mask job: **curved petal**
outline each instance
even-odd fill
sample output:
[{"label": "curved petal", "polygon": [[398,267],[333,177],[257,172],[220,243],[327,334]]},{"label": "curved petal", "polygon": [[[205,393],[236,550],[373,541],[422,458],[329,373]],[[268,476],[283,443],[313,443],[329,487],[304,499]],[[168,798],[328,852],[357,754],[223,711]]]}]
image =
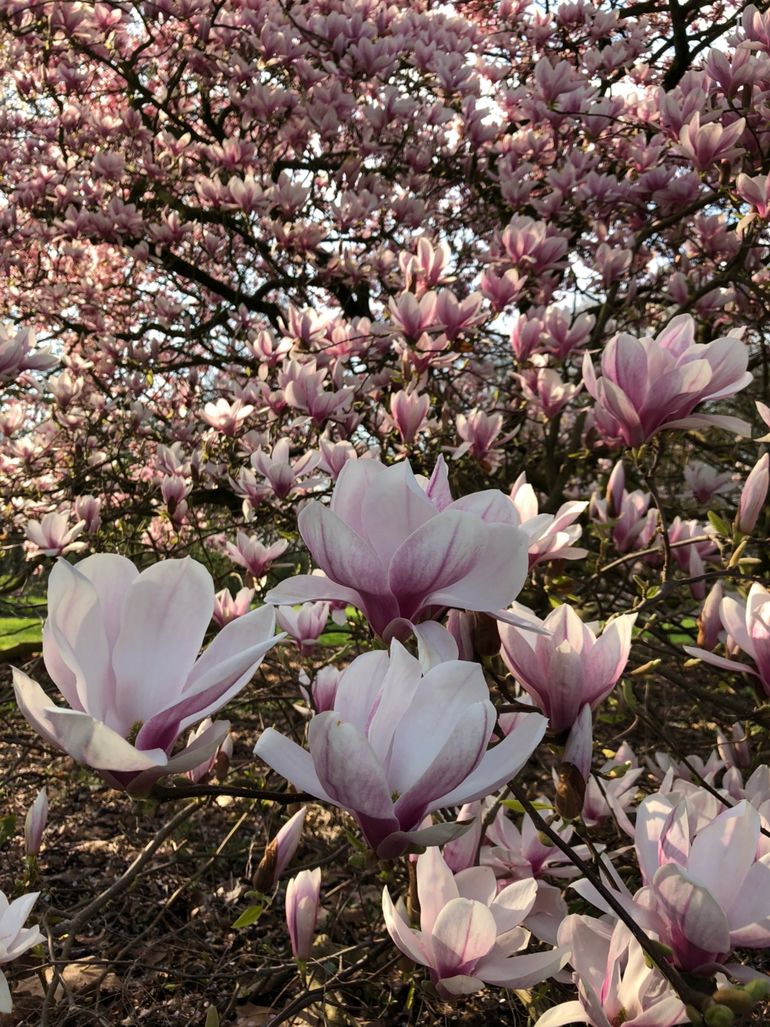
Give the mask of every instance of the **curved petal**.
[{"label": "curved petal", "polygon": [[524,582],[528,569],[527,538],[523,531],[510,525],[486,523],[476,515],[448,508],[412,534],[394,554],[388,573],[389,589],[397,598],[401,615],[411,618],[424,606],[432,605],[482,611],[505,607],[516,597]]},{"label": "curved petal", "polygon": [[546,718],[536,713],[524,715],[506,737],[485,753],[477,767],[466,779],[450,792],[430,802],[431,810],[473,801],[487,796],[516,775],[543,738],[548,723]]},{"label": "curved petal", "polygon": [[286,579],[267,592],[264,602],[273,605],[290,605],[312,601],[337,601],[344,602],[357,608],[363,610],[364,602],[358,591],[337,584],[324,575],[301,574]]},{"label": "curved petal", "polygon": [[248,683],[265,655],[284,635],[273,635],[275,616],[273,608],[265,606],[231,622],[222,629],[196,663],[184,686],[180,700],[145,723],[137,736],[137,744],[167,749],[186,728],[220,709]]},{"label": "curved petal", "polygon": [[376,552],[384,567],[388,566],[393,555],[406,538],[419,528],[437,516],[437,510],[418,483],[407,460],[389,467],[372,479],[364,495],[361,507],[362,534]]},{"label": "curved petal", "polygon": [[317,714],[311,721],[308,732],[309,747],[317,775],[326,793],[337,804],[349,810],[363,813],[370,819],[387,819],[393,817],[393,803],[383,767],[366,738],[356,727],[341,720],[334,711]]},{"label": "curved petal", "polygon": [[540,1016],[533,1027],[563,1027],[575,1023],[591,1023],[589,1016],[582,1004],[578,1001],[569,1001],[557,1005]]},{"label": "curved petal", "polygon": [[434,966],[439,978],[451,977],[473,969],[476,963],[492,949],[496,938],[496,927],[494,919],[488,908],[473,900],[458,898],[450,901],[442,908],[435,921],[431,937],[431,945],[434,957]]},{"label": "curved petal", "polygon": [[479,763],[484,753],[495,722],[495,710],[490,702],[473,703],[465,709],[461,720],[448,736],[437,735],[443,744],[431,762],[400,796],[396,802],[394,811],[402,826],[408,828],[416,824],[422,817],[437,795],[441,795],[460,785]]},{"label": "curved petal", "polygon": [[[365,594],[379,595],[388,593],[387,573],[375,550],[369,542],[350,527],[335,513],[317,501],[311,501],[300,513],[298,519],[299,530],[315,562],[332,581]],[[346,468],[355,468],[361,461],[348,461]]]},{"label": "curved petal", "polygon": [[760,834],[760,817],[754,808],[745,800],[721,814],[699,831],[692,844],[687,862],[688,873],[708,888],[723,910],[728,911],[742,890],[750,867],[755,861]]},{"label": "curved petal", "polygon": [[460,897],[453,873],[446,863],[437,847],[431,847],[417,859],[416,870],[417,887],[420,904],[420,926],[422,931],[430,935],[440,911],[451,901]]},{"label": "curved petal", "polygon": [[213,613],[215,601],[213,580],[204,566],[187,557],[183,560],[166,560],[147,569],[132,584],[124,600],[122,627],[113,651],[113,665],[117,682],[116,703],[119,715],[130,724],[147,721],[179,700]]},{"label": "curved petal", "polygon": [[336,805],[324,788],[318,777],[310,753],[272,728],[267,728],[260,736],[253,751],[255,755],[299,790]]},{"label": "curved petal", "polygon": [[567,949],[555,948],[547,951],[508,957],[502,957],[494,955],[481,960],[476,967],[476,973],[485,983],[517,989],[528,988],[545,980],[560,970],[567,961],[569,954]]},{"label": "curved petal", "polygon": [[387,930],[396,946],[405,954],[416,963],[424,965],[429,965],[429,957],[423,947],[418,933],[412,930],[402,917],[393,903],[387,887],[384,887],[382,898],[383,917]]}]

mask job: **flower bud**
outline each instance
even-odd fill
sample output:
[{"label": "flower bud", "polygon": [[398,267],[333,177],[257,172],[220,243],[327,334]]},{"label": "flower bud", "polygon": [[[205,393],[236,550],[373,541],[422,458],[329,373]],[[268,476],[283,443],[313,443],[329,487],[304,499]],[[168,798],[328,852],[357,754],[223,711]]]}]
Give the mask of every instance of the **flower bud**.
[{"label": "flower bud", "polygon": [[732,1027],[735,1021],[735,1017],[732,1011],[728,1007],[719,1005],[714,1005],[704,1012],[703,1022],[709,1027]]},{"label": "flower bud", "polygon": [[321,868],[316,868],[312,870],[304,870],[290,880],[287,888],[285,905],[287,925],[293,954],[296,960],[304,961],[310,956],[319,907],[321,876]]},{"label": "flower bud", "polygon": [[766,498],[770,481],[770,454],[765,453],[757,462],[749,474],[743,488],[736,522],[739,530],[745,534],[750,534],[755,527]]},{"label": "flower bud", "polygon": [[43,832],[46,825],[48,813],[48,802],[46,789],[44,786],[38,793],[32,805],[26,814],[24,827],[25,849],[26,855],[31,856],[37,855],[40,850]]},{"label": "flower bud", "polygon": [[266,892],[276,884],[281,874],[293,857],[299,844],[307,807],[302,807],[297,813],[292,816],[268,844],[261,860],[253,877],[253,886],[257,891]]}]

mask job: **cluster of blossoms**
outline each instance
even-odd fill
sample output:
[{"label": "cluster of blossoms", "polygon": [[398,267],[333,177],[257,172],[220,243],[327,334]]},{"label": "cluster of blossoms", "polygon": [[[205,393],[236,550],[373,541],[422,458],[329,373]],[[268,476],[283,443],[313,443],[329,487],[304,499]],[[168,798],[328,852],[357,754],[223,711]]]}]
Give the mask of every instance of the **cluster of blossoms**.
[{"label": "cluster of blossoms", "polygon": [[[770,770],[750,745],[764,725],[770,688],[769,457],[770,408],[754,398],[767,388],[770,228],[770,13],[736,3],[608,5],[597,2],[390,5],[364,0],[1,0],[4,108],[0,112],[0,266],[8,283],[0,304],[0,456],[3,612],[24,614],[48,584],[41,652],[48,680],[12,646],[17,709],[41,738],[134,799],[209,796],[238,760],[239,729],[217,715],[230,702],[251,703],[262,721],[236,792],[268,802],[318,802],[386,877],[379,933],[431,978],[426,1001],[457,1002],[488,987],[520,991],[548,981],[537,1027],[584,1022],[599,1027],[731,1026],[770,992],[754,951],[770,947]],[[284,890],[289,943],[305,984],[321,909],[322,869],[306,863]],[[310,804],[289,817],[268,842],[252,883],[268,904],[301,844]],[[23,927],[39,893],[0,892],[0,965],[41,943],[41,929]],[[682,720],[721,725],[715,749],[684,756],[669,739]],[[24,833],[29,875],[36,874],[49,802],[43,789],[28,811]],[[0,973],[0,1012],[11,1010],[10,990]],[[551,1001],[571,981],[571,999]]]}]

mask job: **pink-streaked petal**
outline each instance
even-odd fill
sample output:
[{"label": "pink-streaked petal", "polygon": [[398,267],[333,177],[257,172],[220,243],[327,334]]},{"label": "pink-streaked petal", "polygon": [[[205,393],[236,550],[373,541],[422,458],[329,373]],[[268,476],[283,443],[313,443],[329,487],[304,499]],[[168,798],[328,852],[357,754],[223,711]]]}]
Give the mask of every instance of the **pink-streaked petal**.
[{"label": "pink-streaked petal", "polygon": [[443,908],[451,901],[460,897],[455,878],[437,847],[433,847],[417,858],[416,869],[417,887],[420,903],[420,926],[422,931],[428,934],[432,932],[436,919]]},{"label": "pink-streaked petal", "polygon": [[485,797],[515,777],[542,739],[548,723],[546,718],[536,713],[524,715],[508,735],[485,753],[475,770],[460,784],[450,792],[431,802],[431,810],[473,801]]},{"label": "pink-streaked petal", "polygon": [[417,964],[428,965],[430,961],[430,957],[423,947],[419,934],[411,929],[401,915],[392,901],[387,887],[383,888],[382,902],[383,916],[386,927],[394,943],[400,950]]},{"label": "pink-streaked petal", "polygon": [[756,857],[761,825],[758,812],[745,800],[720,815],[698,833],[691,847],[687,864],[688,872],[701,883],[705,885],[724,910],[728,911],[744,887],[746,876]]},{"label": "pink-streaked petal", "polygon": [[431,762],[400,796],[395,805],[395,813],[402,825],[407,829],[423,816],[437,795],[442,795],[461,784],[479,763],[486,748],[495,720],[495,710],[490,702],[472,704],[465,709],[461,720],[448,735],[441,736],[437,731],[438,738],[443,744]]},{"label": "pink-streaked petal", "polygon": [[424,606],[431,605],[483,611],[505,607],[514,599],[524,582],[528,570],[527,539],[525,534],[511,525],[487,524],[475,515],[447,509],[412,534],[395,553],[389,569],[389,588],[398,599],[401,616],[412,617]]},{"label": "pink-streaked petal", "polygon": [[[388,593],[387,572],[372,545],[346,524],[339,516],[317,501],[312,501],[299,513],[298,524],[301,535],[312,555],[314,561],[332,581],[363,594],[379,595]],[[344,469],[357,467],[362,461],[349,461]]]},{"label": "pink-streaked petal", "polygon": [[147,569],[133,582],[124,600],[122,627],[113,651],[113,665],[119,688],[116,694],[116,706],[122,721],[128,723],[145,722],[180,699],[184,685],[192,669],[213,612],[215,601],[213,580],[204,566],[187,558],[183,560],[166,560]]},{"label": "pink-streaked petal", "polygon": [[318,777],[325,791],[335,803],[349,810],[359,811],[374,820],[393,818],[393,804],[383,768],[367,739],[356,727],[341,720],[337,713],[330,711],[316,715],[311,721],[308,732],[309,746]]},{"label": "pink-streaked petal", "polygon": [[362,514],[362,506],[369,489],[388,469],[377,460],[348,460],[343,466],[337,478],[330,505],[331,511],[360,536],[365,537],[365,531]]},{"label": "pink-streaked petal", "polygon": [[545,980],[558,972],[567,961],[569,954],[567,949],[556,948],[548,951],[508,957],[503,957],[494,955],[483,959],[476,965],[476,973],[485,983],[517,989],[528,988]]},{"label": "pink-streaked petal", "polygon": [[371,481],[364,495],[361,507],[363,535],[376,552],[384,567],[388,566],[395,552],[407,537],[437,516],[437,510],[417,482],[408,462],[402,461],[388,468]]},{"label": "pink-streaked petal", "polygon": [[731,947],[729,926],[723,910],[709,891],[690,878],[683,868],[674,864],[667,864],[659,869],[654,876],[652,886],[658,909],[668,922],[672,930],[701,952],[717,956],[728,953]]},{"label": "pink-streaked petal", "polygon": [[336,805],[324,788],[316,772],[311,755],[294,742],[273,729],[268,727],[260,736],[254,748],[254,753],[257,757],[292,784],[298,791],[305,792],[318,798]]},{"label": "pink-streaked petal", "polygon": [[409,703],[398,704],[393,696],[393,718],[398,717],[398,727],[393,736],[393,744],[388,763],[388,777],[392,787],[403,794],[424,773],[445,746],[449,737],[463,718],[468,708],[475,703],[488,703],[489,693],[479,665],[471,662],[458,661],[439,665],[419,680],[419,686],[409,694]]},{"label": "pink-streaked petal", "polygon": [[264,602],[274,605],[290,605],[313,601],[341,601],[363,610],[363,599],[358,591],[337,584],[324,575],[302,574],[286,579],[267,592]]},{"label": "pink-streaked petal", "polygon": [[494,945],[496,937],[495,921],[489,909],[478,902],[457,897],[446,904],[438,915],[434,923],[431,939],[435,968],[439,978],[451,977],[473,968],[476,962],[488,953]]},{"label": "pink-streaked petal", "polygon": [[391,665],[388,653],[381,650],[363,654],[354,660],[340,677],[334,700],[334,710],[347,722],[357,727],[365,735],[378,701],[385,679],[388,675]]}]

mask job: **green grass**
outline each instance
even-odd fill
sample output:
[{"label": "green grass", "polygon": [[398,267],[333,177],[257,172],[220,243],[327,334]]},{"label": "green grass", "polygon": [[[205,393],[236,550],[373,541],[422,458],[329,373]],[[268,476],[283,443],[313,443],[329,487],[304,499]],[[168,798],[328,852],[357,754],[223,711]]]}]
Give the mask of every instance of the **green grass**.
[{"label": "green grass", "polygon": [[37,643],[41,642],[42,628],[41,619],[36,617],[32,618],[0,617],[0,653],[23,643]]}]

